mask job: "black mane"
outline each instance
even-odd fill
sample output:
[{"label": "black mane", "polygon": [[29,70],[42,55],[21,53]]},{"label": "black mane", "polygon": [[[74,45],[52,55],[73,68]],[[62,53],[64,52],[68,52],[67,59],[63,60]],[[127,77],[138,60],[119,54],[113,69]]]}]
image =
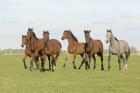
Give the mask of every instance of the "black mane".
[{"label": "black mane", "polygon": [[31,37],[37,38],[35,33],[32,31],[32,35],[34,36]]},{"label": "black mane", "polygon": [[78,40],[73,34],[71,31],[69,31],[74,40],[78,42]]},{"label": "black mane", "polygon": [[116,41],[120,41],[115,37],[114,37]]}]

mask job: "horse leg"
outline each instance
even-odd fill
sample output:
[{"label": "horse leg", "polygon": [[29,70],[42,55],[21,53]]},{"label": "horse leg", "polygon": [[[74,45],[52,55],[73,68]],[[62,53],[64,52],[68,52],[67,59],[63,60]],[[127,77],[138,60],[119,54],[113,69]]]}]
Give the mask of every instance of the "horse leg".
[{"label": "horse leg", "polygon": [[128,57],[129,57],[126,53],[126,64],[125,65],[127,71],[128,68]]},{"label": "horse leg", "polygon": [[51,70],[51,60],[50,56],[48,56],[49,66],[49,70]]},{"label": "horse leg", "polygon": [[68,53],[65,58],[65,63],[64,61],[63,68],[67,67],[66,66],[66,64],[69,58],[69,53]]},{"label": "horse leg", "polygon": [[104,70],[103,59],[103,54],[101,52],[101,70]]},{"label": "horse leg", "polygon": [[91,55],[89,58],[89,56],[86,52],[84,60],[85,64],[85,68],[86,70],[90,69],[90,64],[88,62],[88,58],[91,62]]},{"label": "horse leg", "polygon": [[90,52],[89,56],[89,60],[88,67],[90,69],[91,60],[92,54]]},{"label": "horse leg", "polygon": [[110,70],[110,64],[111,58],[111,54],[109,52],[108,61],[108,70]]},{"label": "horse leg", "polygon": [[26,54],[23,59],[24,68],[27,69],[27,66],[25,60],[26,60],[28,56]]},{"label": "horse leg", "polygon": [[[88,62],[88,55],[86,55],[85,58],[84,63],[85,61],[85,68],[86,70],[90,69],[90,66]],[[91,60],[91,59],[90,58],[90,60]]]},{"label": "horse leg", "polygon": [[[85,58],[83,58],[84,54],[79,55],[82,57],[82,61],[78,69],[81,69],[82,65],[83,66]],[[86,67],[86,64],[85,65]]]},{"label": "horse leg", "polygon": [[58,58],[60,54],[60,53],[61,52],[57,53],[54,59],[54,69],[56,67],[56,63]]},{"label": "horse leg", "polygon": [[88,63],[87,58],[88,58],[86,53],[84,58],[83,59],[84,54],[81,54],[82,60],[82,61],[78,69],[82,69],[81,68],[85,62],[85,68],[87,71],[88,67]]},{"label": "horse leg", "polygon": [[127,70],[127,65],[128,67],[127,63],[127,59],[126,54],[123,54],[122,57],[124,65],[124,69]]},{"label": "horse leg", "polygon": [[38,71],[39,67],[39,61],[37,56],[35,59],[35,61],[37,69]]},{"label": "horse leg", "polygon": [[77,68],[75,64],[76,54],[74,54],[73,57],[73,63],[74,69],[78,69]]},{"label": "horse leg", "polygon": [[93,54],[94,66],[94,71],[96,68],[96,61],[95,54]]},{"label": "horse leg", "polygon": [[32,71],[33,65],[34,61],[33,63],[34,59],[33,56],[30,61],[30,71]]},{"label": "horse leg", "polygon": [[44,56],[41,56],[41,67],[42,67],[41,71],[44,72],[45,72],[45,60]]},{"label": "horse leg", "polygon": [[121,72],[121,61],[120,56],[119,54],[118,59],[119,69]]},{"label": "horse leg", "polygon": [[54,70],[54,56],[51,56],[51,61],[52,73]]}]

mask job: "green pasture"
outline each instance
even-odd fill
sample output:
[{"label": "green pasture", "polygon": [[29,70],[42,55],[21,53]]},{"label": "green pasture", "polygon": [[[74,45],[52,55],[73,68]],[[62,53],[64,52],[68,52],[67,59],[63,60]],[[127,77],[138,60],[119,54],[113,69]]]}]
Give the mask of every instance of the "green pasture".
[{"label": "green pasture", "polygon": [[[22,60],[23,55],[0,55],[0,93],[140,93],[140,56],[131,56],[129,60],[128,66],[128,70],[126,71],[119,71],[118,67],[117,58],[113,57],[111,61],[111,69],[109,72],[107,69],[107,56],[104,57],[104,63],[105,71],[101,71],[100,68],[100,62],[98,57],[97,64],[97,69],[93,71],[93,61],[91,65],[92,69],[86,71],[83,66],[81,70],[74,70],[73,68],[72,61],[71,63],[72,58],[70,58],[69,63],[68,61],[65,70],[62,66],[64,62],[65,56],[61,55],[58,60],[57,66],[55,72],[51,72],[47,71],[44,73],[42,73],[37,70],[32,71],[32,72],[27,69],[24,69],[23,65]],[[77,68],[80,64],[80,60],[81,61],[80,57],[77,57],[76,62]],[[46,61],[46,68],[48,68],[48,61]],[[29,58],[27,61],[29,67]]]}]

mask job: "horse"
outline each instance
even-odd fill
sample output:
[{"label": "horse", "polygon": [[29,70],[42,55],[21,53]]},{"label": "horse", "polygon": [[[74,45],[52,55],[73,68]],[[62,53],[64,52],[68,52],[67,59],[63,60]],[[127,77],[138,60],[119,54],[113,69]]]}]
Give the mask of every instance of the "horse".
[{"label": "horse", "polygon": [[[22,61],[23,61],[24,65],[24,68],[27,69],[27,67],[26,62],[25,62],[28,57],[31,57],[32,51],[31,53],[30,44],[29,40],[28,40],[26,35],[22,35],[21,43],[22,41],[21,47],[24,48],[22,47],[26,46],[24,53],[24,57]],[[38,56],[37,58],[36,56],[35,61],[37,67],[38,69],[38,62],[37,64],[38,60]]]},{"label": "horse", "polygon": [[103,61],[103,45],[101,41],[99,40],[93,40],[90,36],[90,30],[84,30],[85,38],[86,41],[85,50],[88,55],[88,56],[85,57],[89,57],[89,68],[90,70],[91,57],[93,57],[94,63],[94,69],[96,69],[96,61],[95,54],[97,54],[101,59],[101,70],[104,70]]},{"label": "horse", "polygon": [[51,70],[54,71],[56,66],[56,62],[60,54],[61,50],[62,47],[60,42],[58,40],[54,39],[50,39],[49,36],[50,35],[49,31],[43,31],[43,40],[44,40],[46,45],[45,46],[45,51],[44,51],[46,56],[48,56],[49,64],[49,70],[53,69]]},{"label": "horse", "polygon": [[[73,55],[73,62],[72,60],[74,69],[78,69],[77,68],[75,64],[76,55],[80,55],[82,58],[82,64],[84,61],[85,47],[85,43],[79,43],[77,39],[73,34],[71,31],[72,30],[66,30],[63,32],[63,36],[60,38],[63,40],[67,39],[68,41],[68,49],[67,47],[68,53]],[[67,60],[67,58],[65,60],[64,67],[67,65],[65,64]],[[86,70],[87,68],[87,62],[85,62],[86,64]]]},{"label": "horse", "polygon": [[107,29],[106,39],[106,43],[107,43],[111,44],[109,46],[109,50],[108,65],[108,70],[110,70],[110,65],[111,55],[117,55],[118,59],[119,69],[121,72],[121,59],[123,61],[125,70],[129,69],[128,68],[128,64],[127,66],[128,59],[130,55],[130,50],[129,46],[127,42],[123,40],[119,40],[115,37],[114,36],[112,32],[112,31]]},{"label": "horse", "polygon": [[41,72],[44,72],[45,70],[44,65],[45,61],[44,50],[46,45],[44,40],[42,39],[37,38],[35,34],[36,33],[34,33],[32,28],[28,28],[27,35],[27,39],[30,40],[30,44],[32,55],[31,54],[30,68],[31,72],[32,70],[33,64],[33,60],[34,62],[36,57],[40,57],[41,61],[41,67],[39,66]]}]

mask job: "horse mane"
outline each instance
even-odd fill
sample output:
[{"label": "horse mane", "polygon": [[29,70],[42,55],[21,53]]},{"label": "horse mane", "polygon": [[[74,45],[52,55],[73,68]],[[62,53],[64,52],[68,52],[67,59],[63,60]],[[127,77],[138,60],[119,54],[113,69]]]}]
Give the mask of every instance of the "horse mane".
[{"label": "horse mane", "polygon": [[34,37],[37,38],[35,33],[32,31]]},{"label": "horse mane", "polygon": [[115,37],[114,37],[116,41],[120,41]]},{"label": "horse mane", "polygon": [[74,40],[78,42],[78,40],[71,31],[69,31]]}]

